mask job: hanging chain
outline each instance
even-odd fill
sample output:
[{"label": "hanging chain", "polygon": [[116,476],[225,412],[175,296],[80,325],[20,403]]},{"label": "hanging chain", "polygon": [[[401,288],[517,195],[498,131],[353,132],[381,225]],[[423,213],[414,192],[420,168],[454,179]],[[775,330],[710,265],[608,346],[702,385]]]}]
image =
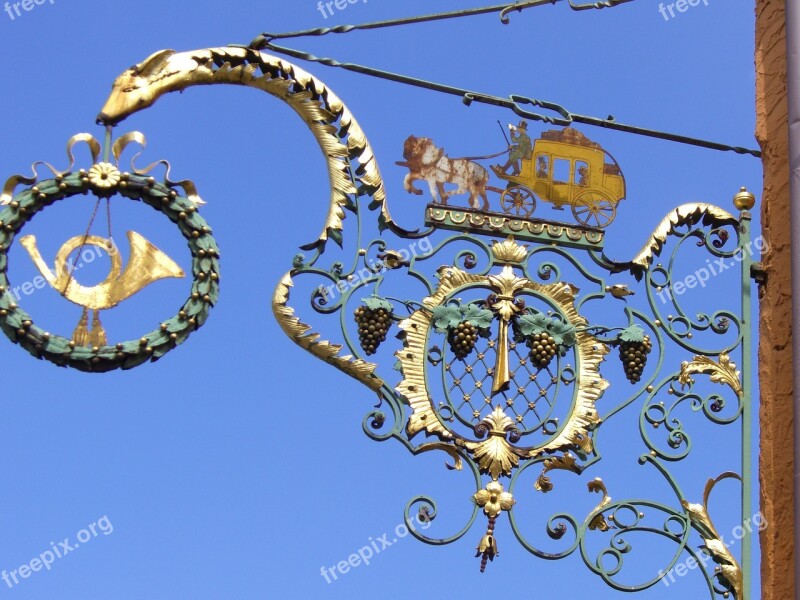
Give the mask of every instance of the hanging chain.
[{"label": "hanging chain", "polygon": [[[82,238],[81,246],[78,249],[78,257],[80,257],[88,239],[100,205],[101,200],[99,197],[96,202],[85,232]],[[69,276],[66,284],[64,287],[65,291],[69,286],[72,280],[74,271],[77,266],[75,261],[70,266]]]},{"label": "hanging chain", "polygon": [[110,198],[106,198],[107,225],[108,236],[109,246],[109,250],[114,246],[112,231],[112,222],[110,202]]},{"label": "hanging chain", "polygon": [[[98,198],[95,204],[86,229],[82,237],[81,244],[77,250],[79,258],[82,252],[85,247],[100,206],[101,198]],[[112,131],[112,127],[106,127],[103,162],[108,162],[110,153]],[[110,247],[113,243],[112,238],[112,221],[110,203],[110,198],[106,198],[106,208],[108,236]],[[64,289],[66,289],[72,281],[74,272],[77,266],[76,262],[71,263],[67,283]]]},{"label": "hanging chain", "polygon": [[[107,226],[109,249],[113,248],[112,225],[112,219],[111,212],[110,197],[106,197]],[[106,132],[104,154],[104,162],[109,162],[111,143],[113,127],[107,125]]]}]

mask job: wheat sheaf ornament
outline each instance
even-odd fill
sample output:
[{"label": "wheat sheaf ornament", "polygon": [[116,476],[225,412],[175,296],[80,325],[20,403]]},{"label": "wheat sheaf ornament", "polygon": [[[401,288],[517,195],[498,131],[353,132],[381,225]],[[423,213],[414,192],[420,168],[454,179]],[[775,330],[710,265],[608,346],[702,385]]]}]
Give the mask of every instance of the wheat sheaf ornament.
[{"label": "wheat sheaf ornament", "polygon": [[[112,143],[110,128],[103,147],[91,134],[81,133],[70,138],[66,147],[70,165],[62,172],[43,162],[33,163],[33,177],[16,175],[7,180],[0,198],[0,327],[9,339],[37,357],[59,365],[89,372],[105,372],[117,369],[129,369],[161,357],[184,341],[206,321],[219,293],[219,250],[210,228],[197,211],[202,202],[192,181],[173,182],[169,178],[170,164],[162,160],[140,169],[135,166],[137,155],[132,159],[130,171],[120,170],[120,155],[132,144],[146,145],[145,136],[138,132],[129,132]],[[126,231],[130,251],[128,261],[124,268],[110,231],[112,199],[117,202],[121,199],[140,201],[166,216],[187,240],[192,259],[192,281],[190,295],[176,315],[161,322],[158,328],[135,340],[114,342],[101,323],[101,311],[111,310],[145,288],[167,278],[186,278],[185,272],[175,261],[137,231]],[[51,289],[81,309],[78,323],[70,336],[52,334],[37,326],[34,318],[16,304],[8,274],[8,252],[17,236],[20,243]],[[55,255],[54,269],[40,253],[36,236],[20,235],[25,225],[39,213],[55,203],[87,195],[94,196],[94,211],[86,230],[66,240]],[[69,256],[90,246],[106,251],[112,262],[106,279],[96,285],[87,288],[79,282]],[[81,143],[88,145],[94,164],[75,170],[74,147]],[[91,229],[102,203],[106,208],[109,226],[107,236],[93,235]],[[166,166],[164,181],[159,183],[149,173],[158,165]],[[40,165],[52,172],[52,178],[42,179],[36,171]]]}]

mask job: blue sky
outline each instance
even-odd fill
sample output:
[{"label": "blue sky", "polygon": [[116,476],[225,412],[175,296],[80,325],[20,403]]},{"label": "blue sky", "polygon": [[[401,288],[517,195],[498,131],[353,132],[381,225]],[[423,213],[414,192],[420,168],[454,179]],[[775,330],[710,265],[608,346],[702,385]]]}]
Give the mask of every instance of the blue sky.
[{"label": "blue sky", "polygon": [[[294,346],[279,329],[269,309],[273,288],[302,244],[317,236],[327,208],[327,173],[311,134],[289,109],[259,91],[220,87],[170,96],[122,124],[116,131],[141,130],[150,141],[141,163],[170,159],[175,179],[193,178],[207,204],[202,210],[222,249],[221,299],[206,325],[182,346],[158,362],[127,372],[91,376],[37,361],[9,342],[3,346],[0,432],[3,472],[0,487],[0,569],[13,570],[104,517],[113,527],[10,589],[0,581],[0,599],[279,598],[437,598],[496,594],[501,585],[511,593],[567,599],[591,591],[601,598],[622,598],[589,572],[576,555],[555,563],[534,558],[519,545],[504,521],[498,531],[501,556],[480,576],[473,548],[484,531],[482,519],[460,542],[439,549],[405,538],[331,584],[321,577],[319,568],[335,564],[401,524],[404,504],[418,493],[429,493],[442,502],[441,534],[458,530],[469,513],[470,477],[444,471],[441,456],[413,457],[397,442],[375,443],[361,433],[361,420],[375,402],[371,393]],[[574,112],[755,148],[752,3],[709,0],[665,20],[654,0],[637,0],[612,10],[573,13],[561,3],[512,15],[506,27],[494,16],[289,42],[312,52],[503,96],[516,93],[561,103]],[[17,15],[0,12],[0,115],[0,163],[3,179],[42,159],[64,168],[66,139],[82,130],[102,136],[94,121],[116,75],[160,48],[187,50],[249,41],[262,31],[284,31],[377,20],[482,5],[477,1],[374,0],[354,3],[324,19],[313,0],[118,2],[49,0]],[[391,209],[404,224],[421,226],[423,200],[403,191],[402,143],[409,134],[430,136],[456,157],[498,152],[505,146],[495,122],[517,122],[512,113],[313,64],[300,64],[328,84],[348,104],[371,140],[386,181]],[[742,185],[759,192],[762,176],[759,160],[582,126],[582,131],[611,151],[627,173],[628,195],[608,233],[607,254],[619,258],[632,256],[669,208],[695,200],[731,207],[730,198]],[[155,283],[118,316],[108,313],[107,330],[134,340],[176,312],[186,296],[186,280]],[[166,218],[132,203],[115,208],[115,233],[135,228],[187,267],[186,247]],[[76,198],[53,207],[32,223],[48,262],[64,239],[82,232],[92,207]],[[67,335],[80,314],[47,288],[22,299],[25,310]],[[624,468],[613,461],[591,473],[616,482],[615,497],[646,495],[652,483],[634,461]],[[687,471],[686,493],[699,500],[710,469],[736,467],[737,441],[728,454],[701,459],[699,472]],[[640,596],[647,599],[691,596],[699,581],[688,576],[670,589],[660,584]],[[735,526],[738,488],[729,482],[720,487],[724,531]],[[559,509],[559,498],[548,496],[519,510],[536,523]],[[37,275],[22,249],[16,247],[8,275],[20,283]],[[565,494],[580,494],[583,509],[594,507],[583,480],[563,479]],[[726,274],[713,293],[689,301],[728,299],[736,276]],[[99,260],[85,268],[86,281],[104,277]],[[545,538],[542,527],[529,534],[535,539]],[[645,555],[659,549],[643,541]]]}]

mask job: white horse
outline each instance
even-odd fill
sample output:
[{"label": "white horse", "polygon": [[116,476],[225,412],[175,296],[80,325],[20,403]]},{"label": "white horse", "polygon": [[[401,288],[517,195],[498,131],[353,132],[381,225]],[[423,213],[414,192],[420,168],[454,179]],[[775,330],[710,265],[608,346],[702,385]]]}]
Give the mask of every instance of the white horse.
[{"label": "white horse", "polygon": [[[483,200],[483,210],[489,210],[489,204],[486,189],[490,174],[480,165],[467,159],[451,159],[446,156],[443,148],[438,148],[431,139],[411,136],[405,141],[403,155],[406,162],[398,162],[397,165],[409,167],[409,171],[404,180],[404,186],[407,192],[420,195],[424,192],[413,185],[414,181],[423,180],[427,182],[434,202],[446,205],[451,195],[469,193],[469,205],[475,209],[480,208],[478,197]],[[448,183],[458,187],[454,190],[446,191],[444,186]]]}]

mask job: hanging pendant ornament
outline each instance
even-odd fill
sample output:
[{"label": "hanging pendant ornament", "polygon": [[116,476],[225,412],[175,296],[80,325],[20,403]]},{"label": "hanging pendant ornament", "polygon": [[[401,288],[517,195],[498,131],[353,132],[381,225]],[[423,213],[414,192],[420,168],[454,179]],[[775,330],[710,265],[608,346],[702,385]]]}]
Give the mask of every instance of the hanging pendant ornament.
[{"label": "hanging pendant ornament", "polygon": [[[168,161],[158,161],[140,170],[135,165],[136,154],[131,162],[131,172],[120,172],[119,158],[130,144],[146,145],[145,135],[133,131],[117,139],[111,146],[110,130],[106,136],[105,156],[100,162],[101,145],[91,134],[83,133],[72,137],[66,146],[70,163],[66,171],[59,171],[46,163],[38,162],[33,164],[33,177],[15,176],[7,180],[0,199],[0,277],[0,327],[9,338],[35,356],[63,366],[90,372],[105,372],[120,368],[129,369],[151,360],[156,360],[187,339],[190,334],[204,323],[218,298],[219,280],[218,247],[207,224],[196,210],[203,203],[191,181],[172,182],[169,178],[170,167]],[[70,338],[52,334],[35,325],[34,319],[16,304],[7,275],[9,250],[16,236],[33,216],[54,202],[92,193],[100,202],[118,196],[141,201],[167,216],[187,239],[192,258],[193,281],[190,295],[177,315],[162,322],[159,328],[135,340],[111,344],[100,318],[101,311],[112,309],[150,285],[167,278],[185,278],[185,272],[175,261],[136,231],[126,232],[130,250],[128,263],[123,268],[122,259],[110,236],[110,212],[108,238],[90,234],[88,230],[65,241],[57,252],[53,270],[39,252],[35,235],[19,237],[19,242],[49,285],[64,298],[82,308],[78,323]],[[106,252],[111,260],[110,272],[103,282],[86,288],[75,279],[69,256],[87,246],[94,246]],[[73,148],[80,143],[86,143],[91,150],[93,165],[88,169],[74,170]],[[159,164],[167,167],[164,182],[159,184],[148,173]],[[40,164],[46,167],[54,174],[52,179],[40,179],[36,169]],[[14,192],[21,183],[30,187]],[[179,194],[175,187],[182,187],[184,195]],[[109,152],[113,155],[114,163],[109,162]]]}]

